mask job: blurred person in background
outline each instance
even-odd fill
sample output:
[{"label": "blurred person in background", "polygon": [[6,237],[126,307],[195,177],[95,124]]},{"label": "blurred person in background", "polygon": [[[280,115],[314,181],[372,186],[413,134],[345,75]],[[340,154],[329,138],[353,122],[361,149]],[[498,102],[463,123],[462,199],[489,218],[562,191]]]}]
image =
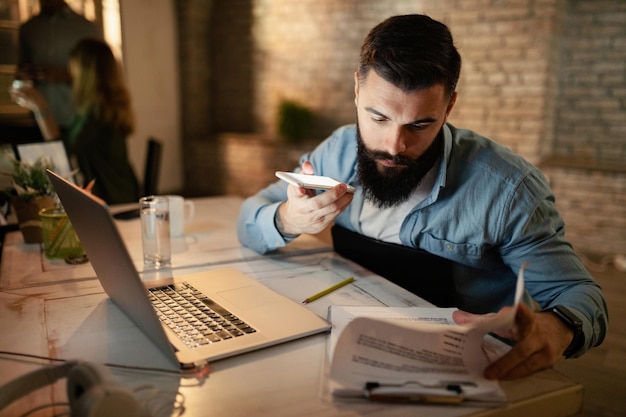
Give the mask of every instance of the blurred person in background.
[{"label": "blurred person in background", "polygon": [[134,130],[134,117],[129,93],[125,84],[121,68],[107,43],[98,39],[82,39],[71,51],[69,63],[69,72],[72,78],[72,97],[76,113],[66,134],[61,131],[57,122],[50,111],[48,102],[36,88],[28,86],[10,90],[11,98],[20,105],[34,112],[36,121],[45,140],[62,139],[73,162],[79,168],[84,184],[96,179],[92,193],[111,204],[137,202],[139,195],[139,188],[136,176],[128,157],[127,138]]},{"label": "blurred person in background", "polygon": [[19,51],[16,78],[25,81],[30,80],[33,84],[45,98],[48,104],[48,108],[62,131],[67,130],[73,119],[74,113],[71,98],[71,79],[68,70],[68,64],[70,52],[80,39],[87,37],[92,38],[102,38],[101,31],[95,24],[72,10],[64,0],[40,0],[40,13],[34,16],[19,27],[18,41]]}]

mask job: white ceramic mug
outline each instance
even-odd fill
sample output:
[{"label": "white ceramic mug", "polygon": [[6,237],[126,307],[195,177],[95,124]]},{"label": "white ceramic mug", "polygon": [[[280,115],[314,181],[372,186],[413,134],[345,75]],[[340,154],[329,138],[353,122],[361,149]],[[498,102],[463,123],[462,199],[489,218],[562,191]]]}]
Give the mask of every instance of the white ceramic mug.
[{"label": "white ceramic mug", "polygon": [[193,219],[195,212],[194,204],[191,200],[185,199],[179,195],[167,195],[169,202],[170,224],[170,238],[179,238],[184,236],[185,224]]}]

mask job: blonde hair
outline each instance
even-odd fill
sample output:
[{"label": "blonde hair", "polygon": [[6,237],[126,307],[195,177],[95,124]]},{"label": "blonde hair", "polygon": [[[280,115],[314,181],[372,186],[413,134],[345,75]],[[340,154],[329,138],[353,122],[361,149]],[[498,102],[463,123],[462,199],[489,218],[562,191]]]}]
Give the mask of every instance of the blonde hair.
[{"label": "blonde hair", "polygon": [[121,68],[108,45],[102,40],[86,38],[78,42],[70,54],[70,65],[74,66],[75,70],[72,88],[73,100],[79,113],[93,112],[94,116],[110,126],[114,131],[127,135],[131,134],[134,130],[134,117],[131,105],[130,95],[125,84]]}]

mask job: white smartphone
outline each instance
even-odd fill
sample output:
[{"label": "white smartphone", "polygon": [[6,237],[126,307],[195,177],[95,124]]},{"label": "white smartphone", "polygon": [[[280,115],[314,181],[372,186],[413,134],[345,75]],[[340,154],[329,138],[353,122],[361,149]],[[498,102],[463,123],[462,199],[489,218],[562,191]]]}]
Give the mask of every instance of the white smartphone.
[{"label": "white smartphone", "polygon": [[[332,188],[338,184],[340,184],[340,182],[332,178],[323,176],[300,174],[292,172],[277,171],[275,175],[279,178],[293,185],[304,188],[311,189],[327,190]],[[347,185],[347,192],[354,193],[355,189],[353,186]]]}]

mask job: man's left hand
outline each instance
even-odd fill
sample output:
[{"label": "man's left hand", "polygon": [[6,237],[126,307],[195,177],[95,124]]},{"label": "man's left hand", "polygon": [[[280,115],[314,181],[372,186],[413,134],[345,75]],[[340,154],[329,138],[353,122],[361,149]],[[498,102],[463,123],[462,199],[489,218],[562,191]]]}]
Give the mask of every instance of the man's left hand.
[{"label": "man's left hand", "polygon": [[563,357],[563,352],[567,349],[573,338],[573,332],[551,313],[545,312],[534,312],[526,304],[520,304],[517,309],[514,327],[511,331],[511,338],[516,342],[512,349],[485,369],[484,376],[489,379],[514,379],[526,376],[551,366]]}]

